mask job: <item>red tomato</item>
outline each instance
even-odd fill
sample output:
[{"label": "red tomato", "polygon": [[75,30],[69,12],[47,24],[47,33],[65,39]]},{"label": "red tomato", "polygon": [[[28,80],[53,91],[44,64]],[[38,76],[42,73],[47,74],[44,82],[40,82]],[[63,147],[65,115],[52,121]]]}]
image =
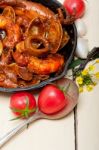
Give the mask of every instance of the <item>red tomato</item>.
[{"label": "red tomato", "polygon": [[27,118],[33,114],[36,110],[36,103],[35,99],[33,95],[27,92],[17,92],[19,93],[12,94],[10,101],[10,108],[12,109],[13,113],[20,117],[21,118],[22,117],[23,118]]},{"label": "red tomato", "polygon": [[78,18],[82,17],[85,11],[85,4],[83,0],[65,0],[64,2],[64,6],[70,15],[76,14],[75,15],[75,17]]},{"label": "red tomato", "polygon": [[46,86],[45,86],[43,90],[41,92],[38,98],[38,106],[41,112],[45,113],[46,114],[53,114],[58,112],[64,108],[68,103],[68,100],[64,94],[60,89],[53,85],[48,85]]}]

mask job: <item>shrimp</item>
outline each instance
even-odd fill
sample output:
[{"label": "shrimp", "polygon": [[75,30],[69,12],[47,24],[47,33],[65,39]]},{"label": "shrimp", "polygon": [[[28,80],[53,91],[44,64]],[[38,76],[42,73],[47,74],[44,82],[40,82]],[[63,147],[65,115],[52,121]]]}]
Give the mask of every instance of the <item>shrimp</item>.
[{"label": "shrimp", "polygon": [[40,59],[36,57],[33,57],[33,55],[30,59],[27,67],[29,71],[39,75],[48,75],[52,73],[54,73],[58,71],[59,71],[59,69],[63,67],[64,63],[64,59],[63,56],[62,56],[59,54],[51,54],[46,58]]},{"label": "shrimp", "polygon": [[19,26],[11,21],[11,20],[1,15],[0,16],[0,29],[1,29],[5,30],[7,34],[3,41],[3,43],[4,47],[11,48],[13,48],[18,41],[20,41],[21,33]]}]

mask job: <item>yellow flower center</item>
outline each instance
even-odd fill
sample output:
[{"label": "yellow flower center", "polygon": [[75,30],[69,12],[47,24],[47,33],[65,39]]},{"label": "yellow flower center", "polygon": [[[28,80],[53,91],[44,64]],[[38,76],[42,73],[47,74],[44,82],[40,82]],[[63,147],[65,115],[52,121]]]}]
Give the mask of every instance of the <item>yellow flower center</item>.
[{"label": "yellow flower center", "polygon": [[99,78],[99,72],[97,72],[96,74],[95,72],[95,76],[98,80]]},{"label": "yellow flower center", "polygon": [[83,78],[80,76],[76,78],[77,83],[81,85],[83,82]]},{"label": "yellow flower center", "polygon": [[87,88],[87,91],[92,91],[93,90],[93,86],[91,85],[89,85],[85,88]]},{"label": "yellow flower center", "polygon": [[88,71],[94,71],[95,70],[95,66],[94,65],[90,65],[88,69],[90,70]]},{"label": "yellow flower center", "polygon": [[84,76],[88,74],[88,69],[86,69],[82,71],[82,75]]}]

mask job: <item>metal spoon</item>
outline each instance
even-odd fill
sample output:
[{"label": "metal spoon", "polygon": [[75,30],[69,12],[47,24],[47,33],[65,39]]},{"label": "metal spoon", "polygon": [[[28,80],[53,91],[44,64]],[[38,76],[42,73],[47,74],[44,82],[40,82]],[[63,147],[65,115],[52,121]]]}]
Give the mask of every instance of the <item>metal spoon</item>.
[{"label": "metal spoon", "polygon": [[67,94],[66,94],[69,99],[68,105],[61,111],[53,115],[47,115],[39,111],[37,112],[32,116],[26,120],[22,122],[18,125],[3,136],[0,139],[0,149],[5,144],[15,135],[27,127],[27,124],[29,124],[39,119],[46,119],[53,120],[60,119],[64,117],[71,112],[76,105],[78,101],[78,98],[79,94],[77,85],[72,81],[73,80],[62,78],[64,79],[62,79],[58,81],[56,81],[56,84],[60,86],[60,84],[63,88],[63,86],[68,87],[69,84],[69,90],[68,88]]}]

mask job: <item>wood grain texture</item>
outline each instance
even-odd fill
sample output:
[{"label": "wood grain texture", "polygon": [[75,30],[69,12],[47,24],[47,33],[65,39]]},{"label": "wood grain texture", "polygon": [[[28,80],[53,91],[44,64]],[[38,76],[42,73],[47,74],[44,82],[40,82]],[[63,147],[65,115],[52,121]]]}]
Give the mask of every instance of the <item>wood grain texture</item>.
[{"label": "wood grain texture", "polygon": [[[79,102],[79,104],[77,108],[77,113],[78,131],[77,135],[78,143],[78,149],[76,150],[99,150],[99,83],[94,89],[92,92],[84,92],[84,93],[80,95]],[[99,1],[97,0],[86,0],[89,2],[86,2],[87,6],[86,14],[85,15],[83,19],[87,26],[87,34],[85,38],[88,39],[89,47],[91,50],[94,46],[98,46],[99,48],[99,29],[98,31],[99,23]],[[96,67],[96,70],[99,71],[99,63]]]}]

